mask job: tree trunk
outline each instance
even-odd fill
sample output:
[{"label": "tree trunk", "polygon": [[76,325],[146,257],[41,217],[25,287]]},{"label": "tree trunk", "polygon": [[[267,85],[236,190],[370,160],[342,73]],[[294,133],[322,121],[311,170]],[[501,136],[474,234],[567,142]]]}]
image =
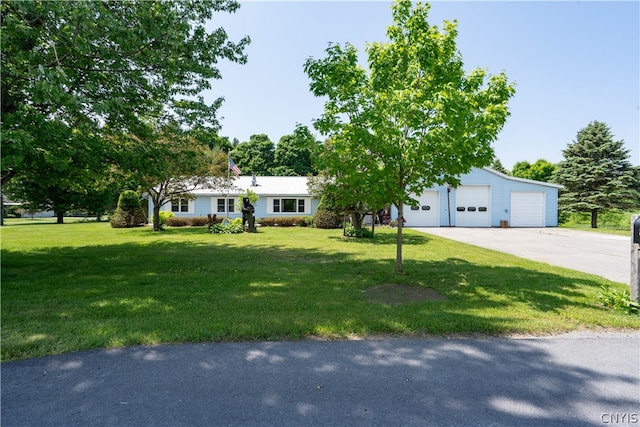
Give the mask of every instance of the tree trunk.
[{"label": "tree trunk", "polygon": [[359,212],[357,211],[353,211],[355,212],[352,212],[350,216],[351,216],[352,226],[357,229],[361,229],[362,227],[363,220],[364,216]]},{"label": "tree trunk", "polygon": [[159,231],[161,230],[160,225],[160,208],[159,204],[154,201],[153,212],[153,231]]},{"label": "tree trunk", "polygon": [[57,211],[59,212],[56,212],[57,221],[55,222],[58,224],[63,224],[64,222],[63,223],[64,216],[64,212]]},{"label": "tree trunk", "polygon": [[4,224],[4,203],[3,194],[0,186],[0,226],[3,226]]},{"label": "tree trunk", "polygon": [[597,225],[598,213],[598,209],[592,209],[591,212],[591,228],[598,228]]},{"label": "tree trunk", "polygon": [[401,203],[397,206],[398,208],[398,217],[397,224],[398,222],[397,242],[396,265],[396,272],[401,273],[403,272],[402,259],[402,242],[403,218],[403,203]]}]

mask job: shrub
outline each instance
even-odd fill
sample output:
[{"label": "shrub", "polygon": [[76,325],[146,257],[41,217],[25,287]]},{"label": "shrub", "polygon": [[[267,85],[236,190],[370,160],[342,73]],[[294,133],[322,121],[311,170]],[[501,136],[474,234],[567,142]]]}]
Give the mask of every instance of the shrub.
[{"label": "shrub", "polygon": [[180,217],[176,217],[174,216],[167,219],[167,225],[173,227],[181,227],[193,225],[192,224],[191,218]]},{"label": "shrub", "polygon": [[373,234],[371,230],[367,228],[356,228],[349,224],[349,225],[346,226],[344,234],[348,237],[365,238],[372,238]]},{"label": "shrub", "polygon": [[261,226],[269,227],[267,226],[274,226],[275,224],[275,219],[277,218],[263,218],[257,221]]},{"label": "shrub", "polygon": [[175,217],[173,216],[175,215],[171,212],[167,211],[160,211],[159,214],[160,220],[160,224],[161,226],[169,224],[168,223],[169,218]]},{"label": "shrub", "polygon": [[296,223],[296,218],[292,217],[280,217],[275,219],[275,225],[283,227],[290,227],[295,225]]},{"label": "shrub", "polygon": [[112,228],[125,228],[142,226],[146,221],[146,215],[141,207],[139,198],[136,192],[131,190],[126,190],[120,194],[116,210],[112,216],[110,221]]},{"label": "shrub", "polygon": [[227,222],[223,221],[222,223],[213,224],[215,225],[211,228],[211,232],[215,234],[239,234],[244,232],[242,224],[242,218],[237,218]]},{"label": "shrub", "polygon": [[327,229],[336,228],[340,228],[341,224],[341,218],[339,214],[333,211],[326,209],[322,208],[318,208],[315,213],[313,219],[313,223],[316,228]]},{"label": "shrub", "polygon": [[191,218],[191,225],[194,226],[204,226],[208,225],[208,218],[206,217],[201,216],[199,217],[195,217]]},{"label": "shrub", "polygon": [[601,286],[601,290],[598,294],[598,299],[601,304],[606,307],[629,314],[632,314],[640,312],[640,304],[630,298],[630,292],[626,289],[622,291],[619,291],[611,287]]},{"label": "shrub", "polygon": [[272,226],[288,227],[295,226],[305,226],[309,225],[310,219],[312,217],[272,217],[268,218],[263,218],[257,221],[260,225],[265,227]]}]

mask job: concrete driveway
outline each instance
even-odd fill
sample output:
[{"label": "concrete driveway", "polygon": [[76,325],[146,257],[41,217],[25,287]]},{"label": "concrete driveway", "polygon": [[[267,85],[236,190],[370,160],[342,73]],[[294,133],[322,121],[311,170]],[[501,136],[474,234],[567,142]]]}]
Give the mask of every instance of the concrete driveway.
[{"label": "concrete driveway", "polygon": [[446,227],[436,228],[409,228],[414,230],[514,255],[525,258],[600,276],[610,280],[628,285],[630,281],[630,273],[631,237],[556,228],[450,228]]}]

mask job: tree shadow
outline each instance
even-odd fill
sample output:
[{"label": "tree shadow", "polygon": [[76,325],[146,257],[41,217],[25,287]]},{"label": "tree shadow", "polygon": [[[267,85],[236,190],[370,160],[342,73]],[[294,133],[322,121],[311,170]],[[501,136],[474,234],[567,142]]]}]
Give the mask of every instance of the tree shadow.
[{"label": "tree shadow", "polygon": [[[572,329],[580,325],[580,317],[572,318],[565,311],[582,310],[582,317],[604,316],[606,312],[584,296],[599,288],[601,282],[569,275],[558,275],[512,266],[491,266],[474,264],[459,258],[431,261],[405,258],[405,267],[409,274],[395,275],[393,259],[361,259],[350,243],[332,252],[311,248],[293,248],[262,241],[248,245],[213,239],[187,243],[166,239],[106,245],[76,247],[55,247],[25,252],[2,249],[2,315],[3,359],[97,347],[108,347],[165,342],[294,339],[317,336],[342,338],[355,335],[400,334],[509,333],[528,330],[528,319],[543,317],[543,330]],[[385,283],[397,283],[433,289],[446,297],[447,301],[433,301],[402,304],[371,304],[362,290]],[[429,237],[409,235],[410,245],[429,244]],[[396,244],[386,235],[372,246],[387,244],[390,249]],[[202,229],[180,229],[178,234],[203,233]]]},{"label": "tree shadow", "polygon": [[5,363],[2,370],[3,425],[238,425],[284,426],[311,425],[385,426],[390,425],[598,426],[638,416],[637,335],[633,338],[576,339],[572,338],[521,339],[441,339],[407,340],[263,342],[196,344],[173,346],[135,347],[87,352]]}]

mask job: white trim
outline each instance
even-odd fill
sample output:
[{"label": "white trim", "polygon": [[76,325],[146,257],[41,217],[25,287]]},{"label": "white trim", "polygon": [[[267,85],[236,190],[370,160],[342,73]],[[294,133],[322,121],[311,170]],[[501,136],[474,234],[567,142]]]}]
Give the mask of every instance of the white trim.
[{"label": "white trim", "polygon": [[[306,215],[310,215],[311,211],[311,197],[281,196],[279,197],[267,197],[267,214],[274,215],[286,215],[295,216]],[[280,200],[280,208],[282,208],[282,200],[286,199],[292,199],[296,201],[296,208],[295,212],[283,212],[281,209],[280,212],[274,212],[274,200]],[[304,200],[304,212],[298,212],[298,204],[300,200]]]},{"label": "white trim", "polygon": [[546,182],[527,179],[511,176],[500,172],[495,170],[488,167],[483,167],[482,169],[488,172],[496,175],[502,178],[513,181],[539,185],[544,186],[560,189],[564,188],[564,186],[558,184]]}]

